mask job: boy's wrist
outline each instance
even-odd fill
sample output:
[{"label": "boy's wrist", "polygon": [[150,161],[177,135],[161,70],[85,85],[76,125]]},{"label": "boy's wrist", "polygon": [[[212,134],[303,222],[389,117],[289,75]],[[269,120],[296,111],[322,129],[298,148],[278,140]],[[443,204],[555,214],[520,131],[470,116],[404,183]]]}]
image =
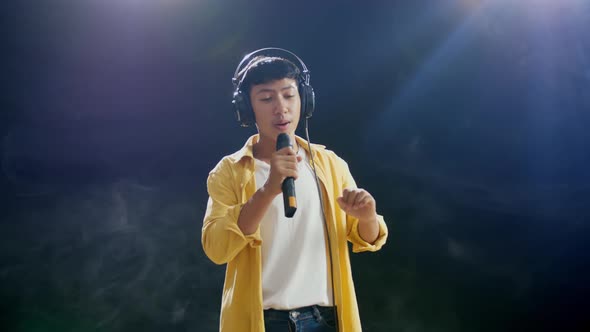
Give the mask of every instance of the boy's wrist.
[{"label": "boy's wrist", "polygon": [[262,187],[258,190],[260,194],[261,195],[265,198],[267,198],[271,200],[281,193],[281,191],[275,192],[273,192],[270,188],[270,186],[267,181]]}]

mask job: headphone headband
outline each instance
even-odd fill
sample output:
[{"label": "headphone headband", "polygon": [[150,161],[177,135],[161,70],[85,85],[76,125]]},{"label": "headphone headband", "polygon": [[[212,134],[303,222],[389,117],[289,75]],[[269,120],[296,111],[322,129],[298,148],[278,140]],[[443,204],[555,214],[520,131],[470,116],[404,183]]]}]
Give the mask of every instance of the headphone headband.
[{"label": "headphone headband", "polygon": [[291,58],[286,60],[296,60],[295,62],[299,63],[302,70],[301,74],[306,84],[309,84],[310,77],[309,72],[305,64],[297,55],[292,52],[285,49],[273,47],[269,47],[256,50],[246,55],[241,61],[235,71],[232,80],[232,82],[236,88],[240,87],[245,77],[245,74],[239,82],[237,77],[242,69],[248,65],[253,58],[259,55],[271,56],[275,55],[273,53],[277,53],[276,55],[286,55]]}]

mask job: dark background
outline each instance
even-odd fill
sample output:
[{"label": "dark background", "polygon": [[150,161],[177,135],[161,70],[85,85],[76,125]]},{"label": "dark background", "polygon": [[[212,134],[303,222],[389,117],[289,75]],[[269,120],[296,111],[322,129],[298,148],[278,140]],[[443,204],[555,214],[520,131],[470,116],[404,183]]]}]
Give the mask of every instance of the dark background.
[{"label": "dark background", "polygon": [[243,54],[267,46],[285,47],[299,55],[310,68],[318,105],[309,126],[312,141],[326,145],[347,160],[358,184],[376,196],[379,213],[385,216],[391,235],[381,252],[353,255],[352,264],[364,331],[590,331],[589,305],[590,141],[590,3],[582,0],[471,1],[467,0],[385,2],[157,0],[8,1],[2,5],[2,95],[0,109],[1,159],[0,188],[0,331],[217,331],[224,267],[215,265],[205,257],[200,244],[200,229],[207,197],[205,182],[209,170],[225,155],[237,150],[254,131],[238,127],[231,109],[231,77]]}]

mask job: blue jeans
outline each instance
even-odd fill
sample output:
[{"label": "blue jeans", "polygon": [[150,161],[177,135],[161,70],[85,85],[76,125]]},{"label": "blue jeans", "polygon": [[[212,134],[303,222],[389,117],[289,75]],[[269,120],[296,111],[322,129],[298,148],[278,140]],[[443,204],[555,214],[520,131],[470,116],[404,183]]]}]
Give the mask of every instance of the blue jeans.
[{"label": "blue jeans", "polygon": [[336,331],[334,309],[333,307],[323,307],[315,305],[311,306],[290,310],[278,310],[270,309],[264,310],[265,332],[332,332]]}]

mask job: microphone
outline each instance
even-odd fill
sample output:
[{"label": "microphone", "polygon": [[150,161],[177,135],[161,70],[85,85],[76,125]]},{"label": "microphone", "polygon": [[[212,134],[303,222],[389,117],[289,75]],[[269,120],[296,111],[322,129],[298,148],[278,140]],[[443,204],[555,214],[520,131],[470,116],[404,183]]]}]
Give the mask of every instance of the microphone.
[{"label": "microphone", "polygon": [[[282,182],[282,187],[284,206],[285,216],[288,218],[292,218],[297,208],[297,205],[295,192],[294,177],[288,177]],[[277,138],[276,150],[279,150],[285,147],[289,146],[293,147],[289,135],[285,133],[280,133]]]}]

